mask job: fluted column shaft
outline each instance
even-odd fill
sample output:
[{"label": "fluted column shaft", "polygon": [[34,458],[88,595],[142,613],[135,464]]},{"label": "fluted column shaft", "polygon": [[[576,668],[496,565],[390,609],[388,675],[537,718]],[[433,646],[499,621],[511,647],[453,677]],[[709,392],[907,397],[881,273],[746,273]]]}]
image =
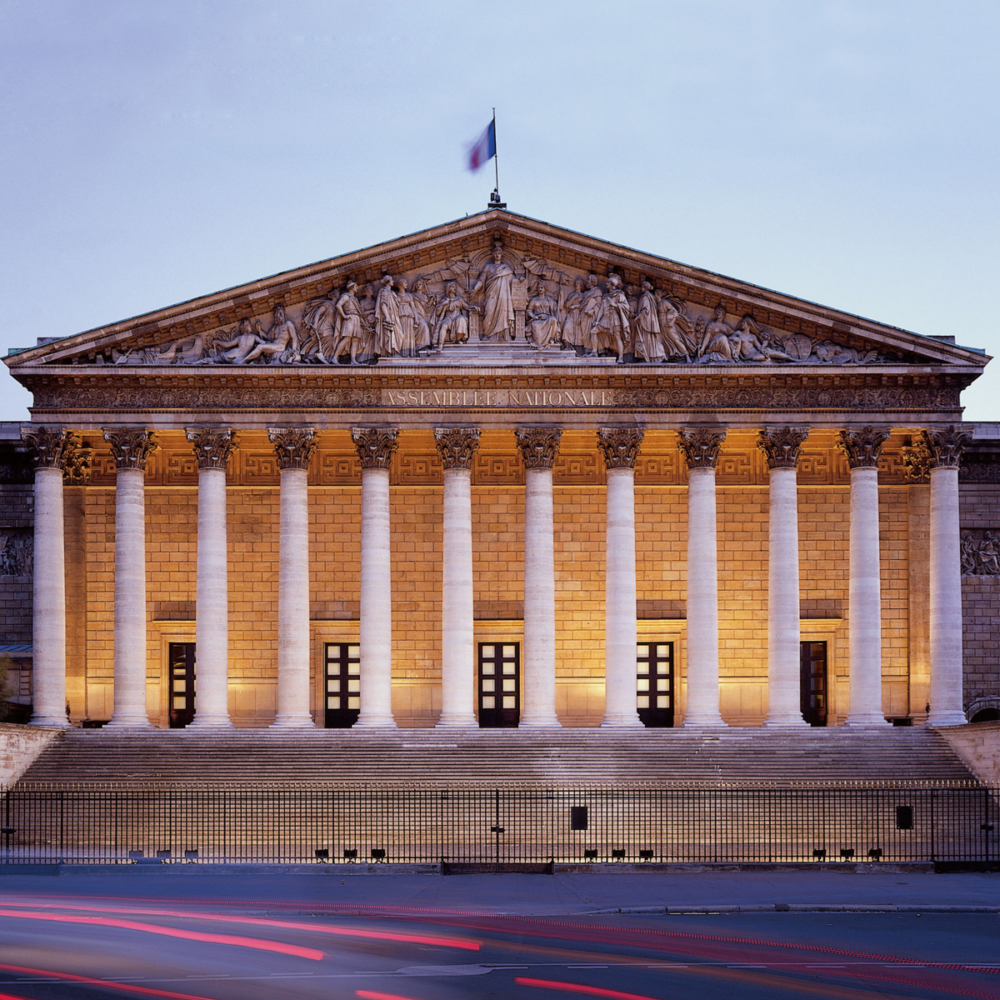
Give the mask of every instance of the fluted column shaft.
[{"label": "fluted column shaft", "polygon": [[545,427],[518,429],[517,440],[526,469],[525,494],[524,629],[523,690],[523,706],[520,723],[524,727],[559,726],[555,708],[555,594],[552,470],[562,430]]},{"label": "fluted column shaft", "polygon": [[768,727],[806,726],[801,712],[800,605],[797,489],[797,463],[800,446],[807,433],[793,428],[775,428],[762,431],[757,444],[767,457],[769,468],[769,572],[768,595],[768,711],[765,723]]},{"label": "fluted column shaft", "polygon": [[186,434],[194,446],[199,465],[198,498],[196,611],[196,712],[191,727],[227,727],[231,725],[228,704],[228,557],[227,534],[227,481],[226,462],[236,441],[231,432],[208,429],[201,431],[191,429]]},{"label": "fluted column shaft", "polygon": [[151,434],[143,429],[125,428],[105,431],[104,435],[111,445],[116,459],[115,531],[114,693],[111,727],[145,727],[149,725],[146,702],[146,669],[147,645],[144,481],[147,456],[155,449]]},{"label": "fluted column shaft", "polygon": [[352,430],[352,434],[362,465],[361,583],[360,588],[360,658],[361,680],[360,713],[356,727],[395,727],[391,699],[392,659],[392,621],[390,493],[390,461],[397,444],[397,433],[394,429],[361,428]]},{"label": "fluted column shaft", "polygon": [[473,428],[442,428],[435,431],[436,443],[444,465],[442,593],[442,707],[438,727],[475,727],[475,676],[472,510],[471,499],[471,464],[479,439],[479,431]]},{"label": "fluted column shaft", "polygon": [[715,465],[726,432],[699,428],[682,434],[680,442],[689,466],[688,501],[687,588],[687,704],[683,726],[688,727],[724,727],[719,707],[719,660],[717,538]]},{"label": "fluted column shaft", "polygon": [[642,429],[634,428],[602,428],[598,433],[598,442],[607,467],[606,524],[606,599],[605,624],[606,702],[602,727],[642,727],[637,712],[636,661],[637,623],[634,467],[643,435]]},{"label": "fluted column shaft", "polygon": [[880,726],[887,725],[882,708],[881,659],[881,590],[879,536],[878,461],[882,444],[888,435],[886,431],[868,427],[856,432],[841,432],[841,447],[847,455],[850,467],[849,642],[849,682],[850,700],[846,724],[854,726]]},{"label": "fluted column shaft", "polygon": [[947,430],[925,433],[925,441],[932,456],[930,478],[930,709],[927,723],[936,726],[961,725],[967,721],[963,708],[962,592],[960,548],[959,463],[968,435],[954,427]]},{"label": "fluted column shaft", "polygon": [[31,427],[22,434],[32,451],[35,463],[34,484],[33,649],[32,669],[33,687],[31,724],[64,727],[69,725],[66,712],[66,599],[63,478],[66,461],[74,447],[72,436],[59,429]]},{"label": "fluted column shaft", "polygon": [[309,650],[310,628],[308,488],[308,463],[316,444],[313,430],[309,428],[282,428],[269,430],[270,439],[275,446],[280,472],[279,529],[278,654],[277,711],[273,728],[312,728],[314,724],[310,708],[310,659]]}]

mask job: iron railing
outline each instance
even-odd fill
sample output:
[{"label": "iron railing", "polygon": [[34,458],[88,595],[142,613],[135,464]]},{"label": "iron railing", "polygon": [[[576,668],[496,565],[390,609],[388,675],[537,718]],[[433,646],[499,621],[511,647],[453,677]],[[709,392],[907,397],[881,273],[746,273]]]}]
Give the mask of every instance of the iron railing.
[{"label": "iron railing", "polygon": [[450,787],[298,785],[19,784],[0,791],[0,863],[125,863],[150,859],[168,862],[229,863],[439,863],[507,866],[560,863],[627,862],[676,863],[784,863],[808,861],[913,862],[992,864],[1000,862],[999,789],[975,783],[881,783],[810,785],[614,786],[470,786]]}]

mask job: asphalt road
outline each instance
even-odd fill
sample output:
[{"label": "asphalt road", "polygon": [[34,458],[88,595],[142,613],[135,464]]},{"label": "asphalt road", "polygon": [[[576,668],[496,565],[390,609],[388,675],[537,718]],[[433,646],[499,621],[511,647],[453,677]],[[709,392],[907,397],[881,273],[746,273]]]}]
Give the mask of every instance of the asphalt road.
[{"label": "asphalt road", "polygon": [[[219,898],[218,879],[0,879],[0,996],[34,1000],[147,997],[267,1000],[322,997],[370,1000],[449,1000],[453,998],[539,998],[564,996],[709,1000],[715,998],[835,997],[1000,997],[1000,914],[946,912],[915,913],[796,912],[653,915],[545,913],[552,907],[536,906],[537,914],[500,912],[493,899],[510,895],[510,885],[484,878],[448,880],[449,906],[392,902],[392,884],[384,878],[353,879],[356,894],[371,886],[373,905],[305,899],[294,881],[269,876],[266,899],[251,894],[261,884],[233,876],[226,884],[228,902]],[[546,879],[535,877],[533,892],[544,893]]]}]

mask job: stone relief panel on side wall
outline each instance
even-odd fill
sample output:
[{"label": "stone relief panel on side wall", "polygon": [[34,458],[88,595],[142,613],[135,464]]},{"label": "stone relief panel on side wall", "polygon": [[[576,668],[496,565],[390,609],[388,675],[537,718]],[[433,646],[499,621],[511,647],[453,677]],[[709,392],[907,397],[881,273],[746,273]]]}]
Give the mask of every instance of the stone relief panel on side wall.
[{"label": "stone relief panel on side wall", "polygon": [[1000,529],[980,531],[972,530],[962,532],[961,547],[961,567],[963,576],[987,576],[1000,577]]},{"label": "stone relief panel on side wall", "polygon": [[324,297],[295,305],[276,304],[270,316],[244,315],[233,325],[141,349],[111,350],[94,358],[77,358],[75,363],[146,365],[368,365],[393,359],[440,359],[458,346],[518,345],[534,352],[572,352],[562,357],[599,358],[625,363],[703,365],[866,365],[890,359],[876,352],[765,326],[750,312],[732,314],[722,301],[715,305],[682,301],[648,274],[632,282],[609,266],[604,273],[557,267],[545,260],[521,256],[498,241],[491,248],[409,274],[386,271],[379,280],[337,279]]}]

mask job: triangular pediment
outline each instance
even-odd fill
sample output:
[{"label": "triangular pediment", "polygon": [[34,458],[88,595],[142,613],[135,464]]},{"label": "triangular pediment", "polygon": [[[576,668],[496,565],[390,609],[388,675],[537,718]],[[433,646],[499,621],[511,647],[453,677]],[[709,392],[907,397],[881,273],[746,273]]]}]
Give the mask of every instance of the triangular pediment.
[{"label": "triangular pediment", "polygon": [[984,353],[936,338],[926,337],[652,255],[598,240],[505,211],[492,210],[428,230],[86,332],[14,352],[4,360],[12,370],[59,366],[117,365],[123,368],[296,366],[359,364],[398,365],[605,365],[620,361],[668,366],[829,367],[942,366],[974,373],[990,360]]}]

